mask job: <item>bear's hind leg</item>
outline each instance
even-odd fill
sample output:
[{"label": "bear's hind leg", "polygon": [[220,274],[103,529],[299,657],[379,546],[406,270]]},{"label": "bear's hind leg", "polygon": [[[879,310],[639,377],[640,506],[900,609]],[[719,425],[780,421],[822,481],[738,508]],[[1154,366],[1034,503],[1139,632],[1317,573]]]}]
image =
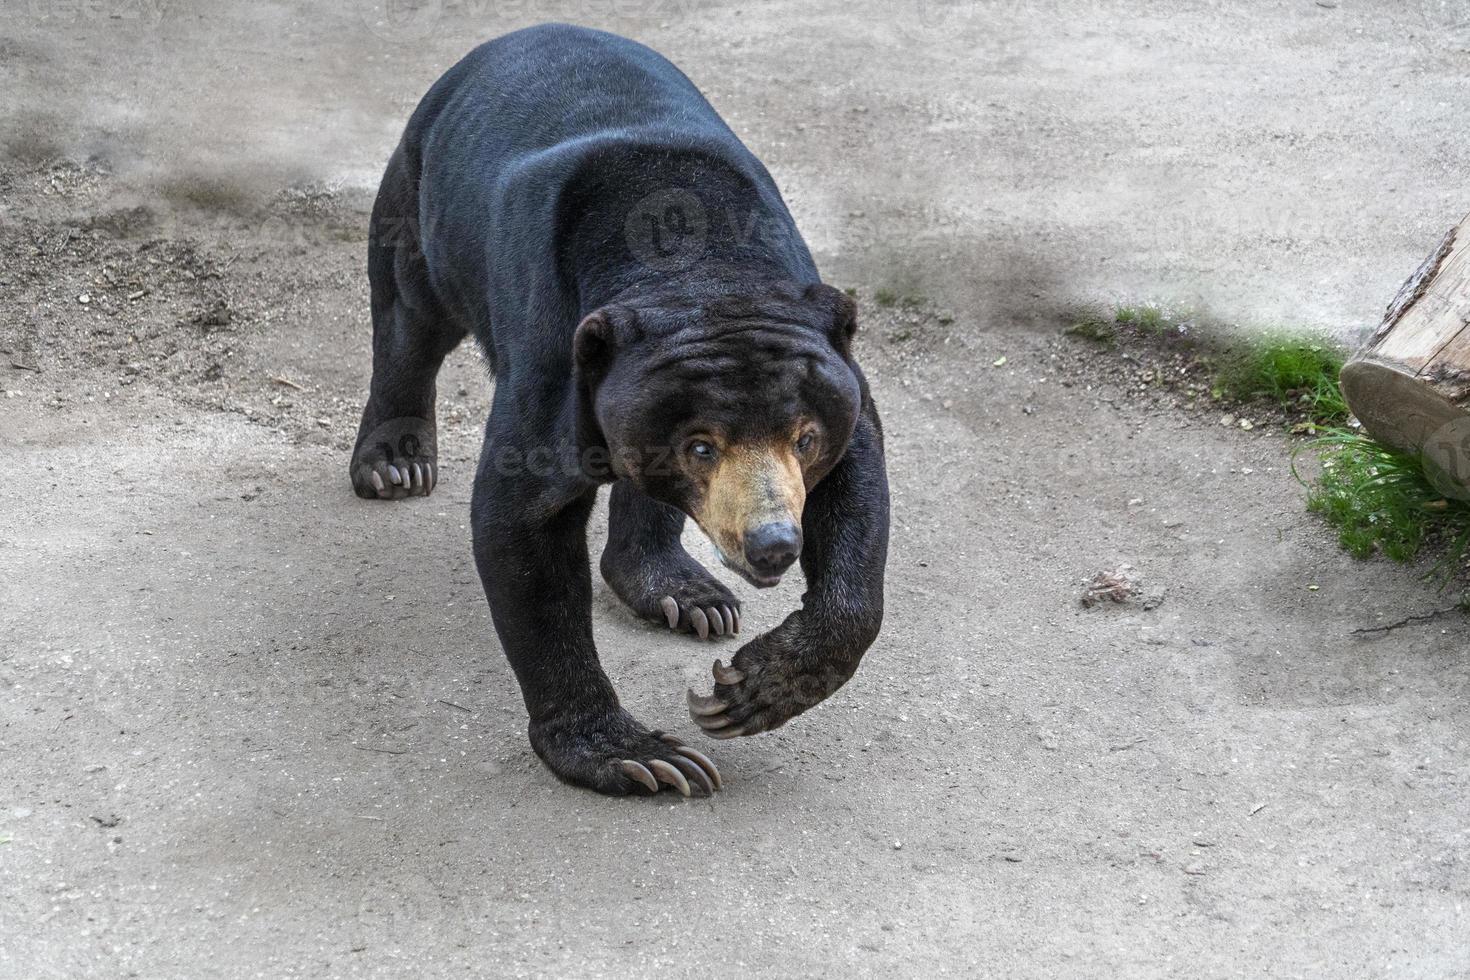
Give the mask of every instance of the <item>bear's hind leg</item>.
[{"label": "bear's hind leg", "polygon": [[686,515],[674,508],[654,500],[626,481],[618,481],[612,488],[609,506],[609,535],[600,563],[602,576],[615,593],[639,616],[681,632],[692,632],[701,637],[734,635],[740,627],[740,603],[731,592],[683,549],[680,539]]},{"label": "bear's hind leg", "polygon": [[412,187],[401,152],[391,162],[374,207],[368,258],[373,330],[373,366],[371,386],[349,468],[354,491],[362,498],[396,500],[411,496],[427,496],[439,479],[435,419],[436,377],[444,359],[467,335],[464,326],[445,311],[431,289],[425,257],[413,223],[404,216],[417,213]]},{"label": "bear's hind leg", "polygon": [[366,499],[394,500],[430,494],[439,478],[435,410],[437,374],[444,358],[465,334],[427,317],[423,311],[413,310],[397,300],[382,310],[374,310],[374,366],[369,398],[365,406],[350,467],[351,482],[357,495]]}]

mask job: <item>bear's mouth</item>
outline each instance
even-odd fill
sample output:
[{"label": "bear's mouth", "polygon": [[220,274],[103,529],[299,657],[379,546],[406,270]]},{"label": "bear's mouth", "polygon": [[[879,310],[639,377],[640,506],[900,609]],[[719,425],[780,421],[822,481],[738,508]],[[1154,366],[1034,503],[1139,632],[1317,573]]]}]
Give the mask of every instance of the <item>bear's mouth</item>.
[{"label": "bear's mouth", "polygon": [[781,581],[781,575],[771,576],[762,576],[745,567],[729,559],[723,552],[717,549],[722,564],[728,569],[736,573],[750,584],[757,588],[762,589],[774,587]]}]

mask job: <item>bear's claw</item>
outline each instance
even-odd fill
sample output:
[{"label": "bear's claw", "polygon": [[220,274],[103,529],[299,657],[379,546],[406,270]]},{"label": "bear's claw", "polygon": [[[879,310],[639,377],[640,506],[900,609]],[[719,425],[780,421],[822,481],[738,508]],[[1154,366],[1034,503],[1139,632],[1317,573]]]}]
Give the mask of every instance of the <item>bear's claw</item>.
[{"label": "bear's claw", "polygon": [[693,767],[699,780],[704,786],[707,792],[722,789],[723,785],[720,775],[712,760],[699,751],[680,744],[675,744],[675,752],[689,760],[689,765]]},{"label": "bear's claw", "polygon": [[729,667],[717,660],[713,665],[714,691],[706,697],[689,690],[688,703],[691,718],[712,738],[726,739],[772,731],[826,699],[850,677],[856,664],[855,658],[839,656],[811,657],[812,642],[796,632],[788,634],[779,628],[755,639],[738,650]]},{"label": "bear's claw", "polygon": [[688,783],[682,772],[666,761],[659,759],[652,759],[648,764],[647,768],[657,777],[658,781],[674,787],[683,796],[687,798],[692,794]]},{"label": "bear's claw", "polygon": [[396,465],[381,460],[374,463],[364,461],[354,466],[359,475],[354,484],[360,496],[369,499],[397,500],[412,496],[427,496],[432,493],[437,480],[435,465],[430,462]]},{"label": "bear's claw", "polygon": [[658,792],[659,786],[653,774],[642,764],[633,760],[622,760],[620,764],[623,772],[644,786],[651,792]]},{"label": "bear's claw", "polygon": [[726,667],[721,660],[716,660],[713,665],[712,672],[717,683],[732,685],[741,683],[745,678],[744,673],[733,667]]},{"label": "bear's claw", "polygon": [[[691,606],[683,618],[687,625],[702,639],[708,639],[712,633],[716,636],[732,635],[738,633],[740,628],[740,616],[738,606],[718,605],[705,607]],[[679,630],[681,622],[681,606],[673,596],[664,596],[658,603],[670,630]]]},{"label": "bear's claw", "polygon": [[672,746],[679,757],[670,762],[659,759],[650,760],[646,763],[624,759],[620,764],[622,771],[651,792],[658,793],[661,784],[671,786],[686,798],[692,795],[691,780],[703,791],[703,795],[711,795],[722,786],[722,781],[714,764],[708,757],[697,751],[686,747],[670,736],[663,736],[663,740]]}]

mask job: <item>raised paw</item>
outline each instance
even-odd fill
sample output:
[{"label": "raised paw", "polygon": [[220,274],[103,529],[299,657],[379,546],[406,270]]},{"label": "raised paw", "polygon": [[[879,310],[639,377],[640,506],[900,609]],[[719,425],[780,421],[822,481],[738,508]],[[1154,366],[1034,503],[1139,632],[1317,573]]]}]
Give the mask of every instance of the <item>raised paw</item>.
[{"label": "raised paw", "polygon": [[707,756],[671,735],[647,729],[620,709],[604,714],[555,719],[531,726],[532,747],[560,779],[610,795],[653,794],[669,789],[685,797],[710,795],[724,785],[715,765]]},{"label": "raised paw", "polygon": [[360,441],[351,463],[350,473],[355,493],[365,499],[394,500],[431,494],[439,478],[435,437],[433,423],[421,418],[380,425]]},{"label": "raised paw", "polygon": [[722,740],[772,730],[819,703],[841,686],[852,673],[848,666],[839,662],[803,663],[800,657],[790,655],[772,634],[766,634],[739,650],[730,667],[716,659],[712,671],[715,683],[712,695],[702,696],[690,689],[687,695],[691,718],[710,737]]}]

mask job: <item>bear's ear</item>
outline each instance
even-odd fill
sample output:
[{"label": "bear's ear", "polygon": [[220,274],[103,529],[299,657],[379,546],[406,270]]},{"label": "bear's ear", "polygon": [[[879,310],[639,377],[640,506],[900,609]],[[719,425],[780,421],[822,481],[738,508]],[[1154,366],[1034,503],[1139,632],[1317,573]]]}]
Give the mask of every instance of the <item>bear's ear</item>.
[{"label": "bear's ear", "polygon": [[820,305],[829,320],[828,333],[833,345],[842,357],[849,358],[851,342],[856,330],[856,302],[844,292],[828,285],[819,283],[807,287],[803,299]]},{"label": "bear's ear", "polygon": [[573,341],[574,356],[578,368],[585,378],[600,380],[610,367],[618,347],[630,342],[635,331],[635,319],[632,311],[617,307],[603,307],[585,316],[576,329]]}]

